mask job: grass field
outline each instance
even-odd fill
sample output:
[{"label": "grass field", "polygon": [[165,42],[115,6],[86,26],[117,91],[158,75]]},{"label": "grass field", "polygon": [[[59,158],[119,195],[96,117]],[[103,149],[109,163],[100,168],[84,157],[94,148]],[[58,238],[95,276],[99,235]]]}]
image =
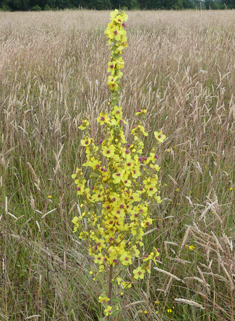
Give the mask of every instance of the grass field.
[{"label": "grass field", "polygon": [[[131,127],[136,110],[144,106],[149,110],[145,126],[150,132],[146,142],[146,152],[151,149],[154,130],[162,130],[167,138],[159,150],[159,163],[161,167],[161,195],[164,201],[153,210],[155,220],[153,228],[145,237],[146,251],[153,246],[160,248],[161,254],[157,269],[153,269],[150,280],[150,301],[146,300],[146,280],[137,282],[124,299],[123,308],[116,321],[128,320],[231,321],[235,320],[235,242],[235,11],[158,11],[130,12],[127,27],[128,47],[124,53],[125,68],[122,81],[121,103],[128,121],[127,127]],[[77,126],[85,114],[90,117],[94,138],[97,132],[96,121],[100,111],[108,110],[109,90],[107,86],[107,65],[110,55],[104,31],[109,20],[109,12],[84,11],[0,13],[0,224],[0,319],[4,321],[48,320],[98,320],[102,315],[102,308],[98,300],[104,279],[93,281],[89,271],[96,268],[88,255],[86,246],[73,231],[72,218],[78,213],[76,190],[71,175],[84,161],[84,155],[79,144],[82,136]]]}]

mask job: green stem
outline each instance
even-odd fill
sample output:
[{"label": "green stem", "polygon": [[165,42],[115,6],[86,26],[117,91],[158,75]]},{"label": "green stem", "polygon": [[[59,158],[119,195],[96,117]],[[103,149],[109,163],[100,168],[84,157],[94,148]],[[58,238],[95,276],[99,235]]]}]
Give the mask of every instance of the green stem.
[{"label": "green stem", "polygon": [[[112,306],[112,287],[113,271],[113,265],[110,265],[109,276],[108,286],[109,290],[109,295],[108,295],[110,300],[109,303],[110,306]],[[107,321],[110,321],[110,316],[111,315],[107,316]]]}]

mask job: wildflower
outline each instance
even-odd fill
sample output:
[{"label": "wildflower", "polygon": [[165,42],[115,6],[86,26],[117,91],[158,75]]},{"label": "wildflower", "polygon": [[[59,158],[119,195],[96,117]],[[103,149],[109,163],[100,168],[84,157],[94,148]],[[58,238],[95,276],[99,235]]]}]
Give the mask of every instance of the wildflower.
[{"label": "wildflower", "polygon": [[90,167],[94,170],[99,168],[99,166],[101,163],[101,161],[97,159],[94,158],[96,157],[90,157],[87,161],[87,162],[82,164],[82,166]]},{"label": "wildflower", "polygon": [[72,223],[75,225],[73,233],[74,232],[76,232],[79,226],[79,223],[82,218],[81,217],[77,217],[77,216],[73,218]]},{"label": "wildflower", "polygon": [[121,282],[121,285],[125,288],[131,288],[131,283],[129,282]]},{"label": "wildflower", "polygon": [[108,63],[108,70],[107,71],[111,73],[112,77],[113,76],[115,72],[115,68],[116,62],[114,61],[112,61]]},{"label": "wildflower", "polygon": [[112,175],[113,179],[113,183],[116,184],[117,184],[124,180],[124,178],[125,170],[119,170],[119,171],[115,173]]},{"label": "wildflower", "polygon": [[102,125],[106,123],[106,124],[109,123],[109,116],[108,115],[104,113],[100,113],[99,117],[97,118],[97,122],[98,122]]},{"label": "wildflower", "polygon": [[142,109],[142,111],[140,108],[138,111],[137,109],[136,115],[146,114],[147,110],[146,109]]},{"label": "wildflower", "polygon": [[172,309],[167,309],[168,314],[169,313],[172,313]]},{"label": "wildflower", "polygon": [[108,80],[107,83],[110,89],[110,90],[115,91],[117,91],[118,88],[117,77],[110,76],[109,78],[108,76]]},{"label": "wildflower", "polygon": [[125,266],[133,264],[132,263],[132,256],[127,252],[123,251],[123,252],[120,257],[120,262],[123,263],[121,264]]},{"label": "wildflower", "polygon": [[121,69],[124,68],[124,62],[122,58],[120,56],[120,58],[116,60],[116,67],[117,69]]},{"label": "wildflower", "polygon": [[94,262],[99,264],[103,264],[103,260],[104,258],[102,254],[100,252],[99,254],[95,256],[95,258]]},{"label": "wildflower", "polygon": [[120,120],[122,117],[122,107],[115,106],[112,110],[111,113],[114,117],[115,116],[116,119]]},{"label": "wildflower", "polygon": [[192,245],[187,248],[190,248],[188,249],[192,251],[196,248]]},{"label": "wildflower", "polygon": [[80,126],[78,128],[82,130],[86,129],[89,125],[89,121],[85,120],[84,120],[80,122]]},{"label": "wildflower", "polygon": [[99,302],[102,303],[107,303],[107,302],[111,300],[109,298],[105,296],[106,297],[99,296]]},{"label": "wildflower", "polygon": [[105,157],[110,158],[114,156],[115,147],[112,145],[108,146],[104,146],[102,152]]},{"label": "wildflower", "polygon": [[145,270],[140,267],[139,267],[133,271],[134,277],[133,275],[134,279],[143,279],[144,277]]},{"label": "wildflower", "polygon": [[154,135],[157,140],[161,143],[165,141],[164,140],[166,139],[166,137],[163,133],[162,135],[162,131],[158,132],[154,132]]},{"label": "wildflower", "polygon": [[142,125],[138,125],[138,126],[132,129],[131,134],[135,134],[134,133],[139,131],[140,132],[145,136],[148,136],[148,133],[146,133],[144,127]]},{"label": "wildflower", "polygon": [[112,308],[113,307],[109,306],[104,310],[105,315],[108,316],[112,313]]},{"label": "wildflower", "polygon": [[[118,103],[120,99],[119,83],[122,76],[121,71],[124,67],[124,62],[121,56],[122,52],[127,45],[126,31],[124,29],[127,17],[123,11],[115,10],[111,15],[111,20],[105,32],[111,46],[111,57],[108,67],[109,76],[107,83],[112,95],[108,106],[112,105],[108,113],[101,112],[96,120],[101,129],[101,138],[92,139],[90,134],[89,121],[84,119],[80,124],[79,128],[86,131],[81,142],[87,160],[82,165],[82,169],[76,169],[76,173],[71,175],[75,181],[82,211],[81,216],[73,218],[74,231],[80,228],[81,223],[85,223],[84,232],[80,232],[79,238],[86,241],[88,245],[88,252],[93,258],[98,267],[98,273],[107,272],[108,267],[114,273],[112,282],[123,289],[131,287],[131,282],[127,280],[123,281],[120,266],[125,268],[134,263],[134,259],[138,257],[143,264],[133,270],[133,279],[144,279],[146,271],[150,274],[151,260],[156,264],[159,256],[159,250],[154,248],[146,257],[142,258],[141,250],[145,229],[151,226],[153,222],[150,209],[152,204],[161,203],[159,192],[160,183],[157,175],[160,167],[157,163],[156,147],[158,143],[163,142],[166,137],[162,132],[155,132],[155,144],[149,155],[143,155],[143,151],[147,149],[144,143],[144,139],[148,134],[143,125],[143,119],[147,111],[142,108],[136,112],[137,119],[135,125],[131,130],[131,135],[127,135],[129,141],[127,141],[125,124],[128,124],[123,117],[123,112]],[[119,307],[110,305],[110,298],[106,296],[99,296],[99,302],[105,304],[105,316],[111,315],[113,310]],[[117,291],[122,298],[123,292]],[[140,310],[140,314],[148,312]]]},{"label": "wildflower", "polygon": [[80,141],[82,142],[80,144],[82,145],[80,146],[87,147],[91,144],[92,140],[91,138],[86,138]]}]

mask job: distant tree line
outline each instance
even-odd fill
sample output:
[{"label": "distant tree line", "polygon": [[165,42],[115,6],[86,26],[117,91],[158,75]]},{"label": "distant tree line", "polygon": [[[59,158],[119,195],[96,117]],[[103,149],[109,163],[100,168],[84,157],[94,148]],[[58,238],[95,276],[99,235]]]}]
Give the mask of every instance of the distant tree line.
[{"label": "distant tree line", "polygon": [[134,9],[159,10],[163,9],[167,10],[174,9],[172,10],[189,9],[230,9],[235,8],[235,0],[204,0],[206,1],[198,0],[0,0],[0,10],[11,11],[27,11],[54,10],[83,8],[101,10],[119,8],[125,8],[130,10]]}]

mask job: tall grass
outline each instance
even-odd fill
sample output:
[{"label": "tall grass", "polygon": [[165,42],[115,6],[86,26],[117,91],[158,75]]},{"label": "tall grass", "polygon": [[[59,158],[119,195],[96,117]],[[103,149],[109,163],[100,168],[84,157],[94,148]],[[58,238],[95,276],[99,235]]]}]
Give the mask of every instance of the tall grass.
[{"label": "tall grass", "polygon": [[[64,11],[60,12],[19,13],[0,13],[0,197],[0,255],[1,259],[0,316],[1,320],[98,320],[102,310],[97,298],[102,280],[93,281],[89,272],[93,267],[93,262],[87,255],[86,247],[72,231],[71,220],[78,211],[76,192],[70,177],[76,163],[79,167],[84,161],[84,155],[79,145],[81,137],[78,125],[84,114],[90,116],[94,138],[98,135],[95,120],[101,110],[106,110],[109,93],[106,83],[109,52],[104,34],[104,30],[109,18],[109,12],[84,11]],[[234,251],[235,231],[234,227],[235,123],[235,16],[233,11],[137,12],[128,12],[129,18],[127,31],[129,48],[124,52],[125,67],[121,103],[128,119],[128,127],[132,126],[134,112],[144,105],[148,112],[147,127],[157,130],[161,128],[168,138],[159,152],[162,177],[162,204],[152,209],[155,217],[154,229],[146,233],[147,246],[155,245],[161,249],[161,259],[150,279],[150,298],[149,317],[144,312],[146,308],[146,283],[141,281],[128,295],[120,320],[171,320],[234,320],[235,305],[234,298],[235,255]],[[148,150],[152,145],[151,133],[147,139]]]}]

